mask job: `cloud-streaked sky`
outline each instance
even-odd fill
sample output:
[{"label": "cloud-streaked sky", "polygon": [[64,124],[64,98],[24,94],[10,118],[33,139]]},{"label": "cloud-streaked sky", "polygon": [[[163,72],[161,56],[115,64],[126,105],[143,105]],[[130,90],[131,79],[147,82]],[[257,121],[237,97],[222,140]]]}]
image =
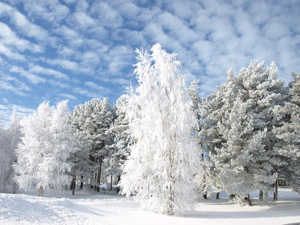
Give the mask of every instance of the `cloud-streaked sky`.
[{"label": "cloud-streaked sky", "polygon": [[7,120],[12,108],[17,108],[20,114],[26,114],[36,108],[42,101],[47,100],[52,104],[65,99],[69,99],[71,108],[92,98],[110,97],[110,103],[114,103],[130,84],[136,84],[133,65],[135,61],[135,48],[149,49],[154,44],[158,42],[169,52],[176,52],[182,64],[182,69],[188,83],[195,79],[201,81],[201,96],[211,92],[226,80],[226,71],[232,67],[236,74],[242,67],[246,67],[252,59],[266,60],[266,64],[275,61],[279,69],[279,77],[290,82],[292,72],[300,73],[300,0],[248,0],[155,0],[151,1],[141,0],[20,0],[0,0],[0,120]]}]

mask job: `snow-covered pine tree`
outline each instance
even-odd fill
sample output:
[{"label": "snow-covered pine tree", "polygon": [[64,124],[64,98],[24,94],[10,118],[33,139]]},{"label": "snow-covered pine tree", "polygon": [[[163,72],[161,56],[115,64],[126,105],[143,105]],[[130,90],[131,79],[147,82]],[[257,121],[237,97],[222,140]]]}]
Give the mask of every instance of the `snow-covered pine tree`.
[{"label": "snow-covered pine tree", "polygon": [[[126,161],[129,155],[130,134],[129,129],[128,120],[125,116],[125,112],[122,109],[127,105],[126,95],[122,95],[117,101],[114,110],[115,118],[113,123],[109,129],[108,128],[107,135],[113,139],[113,143],[106,147],[109,151],[109,155],[106,159],[107,169],[107,173],[113,176],[118,176],[118,182],[120,181],[120,177],[122,173],[125,161]],[[112,181],[111,184],[112,186]]]},{"label": "snow-covered pine tree", "polygon": [[199,179],[198,183],[201,187],[200,188],[204,194],[212,189],[213,189],[217,192],[216,195],[218,199],[218,192],[224,190],[223,182],[218,180],[218,175],[220,172],[216,166],[216,161],[213,159],[217,153],[217,149],[221,149],[223,145],[227,141],[219,129],[218,123],[224,124],[228,120],[229,114],[228,114],[233,106],[238,93],[239,87],[238,79],[233,77],[233,71],[229,70],[227,74],[227,80],[222,86],[218,87],[218,91],[215,92],[202,99],[199,107],[200,113],[200,130],[198,134],[199,141],[201,146],[203,150],[203,171],[198,178]]},{"label": "snow-covered pine tree", "polygon": [[290,84],[289,100],[282,106],[278,106],[275,108],[274,127],[273,131],[276,136],[280,141],[276,142],[276,149],[279,155],[282,159],[283,163],[278,167],[279,173],[293,188],[296,192],[300,193],[300,131],[300,74],[293,74],[294,80]]},{"label": "snow-covered pine tree", "polygon": [[243,102],[247,102],[247,114],[251,115],[253,119],[253,135],[259,132],[263,132],[266,128],[266,138],[262,139],[265,146],[265,152],[257,156],[257,158],[264,172],[261,176],[261,182],[257,183],[258,187],[264,189],[265,191],[274,189],[275,195],[275,200],[277,197],[277,191],[276,180],[274,180],[273,185],[270,185],[271,177],[277,175],[277,167],[284,163],[276,150],[275,145],[278,140],[272,131],[274,123],[274,110],[277,105],[282,105],[286,98],[287,89],[286,88],[283,81],[277,78],[277,74],[278,70],[274,62],[271,63],[269,67],[265,67],[264,62],[260,62],[254,59],[247,68],[240,71],[238,75],[239,79],[241,79],[243,89],[240,96]]},{"label": "snow-covered pine tree", "polygon": [[262,141],[265,136],[266,130],[263,132],[259,132],[253,135],[253,119],[246,112],[247,108],[247,104],[243,102],[238,97],[234,103],[232,110],[226,112],[227,121],[219,122],[218,125],[220,134],[222,134],[226,141],[221,148],[216,148],[216,154],[212,157],[217,171],[217,178],[218,182],[228,194],[233,194],[238,202],[242,203],[244,198],[248,199],[248,204],[252,205],[249,194],[257,188],[257,175],[263,174],[257,161],[256,157],[260,155],[259,153],[265,151]]},{"label": "snow-covered pine tree", "polygon": [[110,104],[108,98],[104,98],[103,100],[97,99],[93,99],[89,101],[84,104],[76,106],[73,113],[72,118],[72,124],[77,133],[80,144],[80,150],[73,156],[75,165],[74,170],[75,175],[89,182],[96,187],[98,191],[103,170],[102,166],[104,158],[109,154],[108,150],[105,146],[111,144],[110,137],[106,133],[112,123],[113,119],[113,115]]},{"label": "snow-covered pine tree", "polygon": [[185,86],[184,78],[180,73],[180,62],[175,59],[176,54],[169,54],[161,48],[160,44],[156,44],[151,49],[152,53],[137,51],[138,55],[137,57],[138,61],[135,71],[137,75],[139,85],[128,97],[128,104],[126,107],[126,115],[129,121],[129,126],[134,143],[130,147],[130,157],[126,162],[123,174],[121,180],[121,185],[123,192],[128,196],[136,194],[142,208],[148,210],[158,213],[170,215],[177,215],[191,208],[195,195],[193,184],[194,174],[199,173],[200,159],[200,150],[195,141],[191,131],[197,126],[197,120],[192,108],[192,101]]},{"label": "snow-covered pine tree", "polygon": [[[252,136],[248,135],[240,137],[243,142],[245,152],[254,150],[246,148],[257,148],[254,155],[256,158],[253,163],[253,168],[252,172],[254,177],[252,185],[256,186],[257,189],[264,190],[266,193],[272,189],[272,184],[275,184],[276,173],[275,168],[283,163],[274,147],[277,140],[275,136],[272,132],[274,112],[275,106],[283,103],[286,91],[283,81],[277,79],[277,68],[273,62],[267,69],[264,64],[255,60],[250,63],[248,68],[242,69],[236,77],[234,77],[232,71],[229,71],[226,83],[220,87],[218,91],[201,102],[201,129],[199,136],[204,149],[207,153],[206,158],[214,157],[206,175],[211,179],[205,181],[214,185],[218,189],[228,189],[227,184],[219,174],[224,171],[218,168],[222,168],[227,165],[220,165],[231,161],[232,155],[220,150],[221,149],[225,150],[225,147],[232,150],[228,141],[232,142],[231,138],[238,138],[226,136],[226,133],[230,132],[231,128],[230,124],[228,124],[229,118],[236,103],[237,99],[244,105],[245,120],[252,120]],[[255,145],[251,140],[261,140],[260,145]],[[264,146],[264,150],[259,150],[261,146]],[[217,168],[213,166],[219,164]],[[223,160],[218,162],[219,158]],[[226,155],[229,157],[225,160]]]}]

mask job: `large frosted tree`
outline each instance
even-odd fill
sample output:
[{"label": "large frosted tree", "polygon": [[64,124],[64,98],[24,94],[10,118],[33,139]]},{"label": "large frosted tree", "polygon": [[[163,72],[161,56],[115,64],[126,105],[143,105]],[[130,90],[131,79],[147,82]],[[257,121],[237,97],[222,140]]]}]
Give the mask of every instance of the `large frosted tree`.
[{"label": "large frosted tree", "polygon": [[197,120],[195,114],[192,109],[193,103],[185,86],[185,82],[183,76],[180,72],[180,62],[176,60],[176,55],[167,53],[166,51],[162,50],[160,44],[155,44],[150,51],[153,53],[137,51],[138,55],[137,57],[138,61],[135,71],[138,80],[139,86],[129,94],[126,109],[126,115],[129,121],[130,130],[133,144],[130,147],[130,157],[126,163],[121,181],[121,186],[126,195],[136,194],[142,208],[148,210],[162,214],[173,215],[177,215],[191,208],[195,195],[193,184],[194,176],[199,171],[200,157],[200,150],[197,145],[192,134],[192,130],[197,126]]},{"label": "large frosted tree", "polygon": [[16,176],[15,178],[20,188],[25,189],[39,189],[39,196],[43,196],[44,190],[47,188],[63,188],[70,180],[70,176],[67,175],[71,170],[72,164],[69,160],[70,154],[76,150],[72,128],[69,124],[69,113],[66,100],[57,104],[56,108],[50,106],[48,102],[43,102],[38,108],[36,112],[21,120],[21,130],[22,136],[21,141],[16,150],[17,158],[17,162],[15,165]]}]

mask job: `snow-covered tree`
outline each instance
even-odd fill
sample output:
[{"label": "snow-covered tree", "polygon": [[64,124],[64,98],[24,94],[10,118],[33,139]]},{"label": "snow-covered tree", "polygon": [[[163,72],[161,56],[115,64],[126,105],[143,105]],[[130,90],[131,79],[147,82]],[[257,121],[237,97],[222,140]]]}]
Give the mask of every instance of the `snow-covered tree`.
[{"label": "snow-covered tree", "polygon": [[294,190],[300,193],[300,127],[300,75],[293,74],[294,80],[290,84],[290,89],[289,98],[287,102],[282,106],[277,106],[275,109],[275,115],[274,120],[275,120],[273,132],[280,141],[276,142],[276,149],[280,157],[284,161],[278,166],[279,173],[286,181],[290,183]]},{"label": "snow-covered tree", "polygon": [[191,208],[195,195],[193,182],[195,174],[199,172],[200,156],[200,150],[196,143],[192,134],[192,130],[197,126],[197,120],[192,108],[193,102],[186,88],[183,77],[180,73],[180,62],[176,60],[176,55],[167,53],[166,51],[162,50],[160,45],[156,44],[151,49],[152,53],[137,51],[138,55],[137,57],[138,61],[135,71],[137,75],[139,86],[128,95],[128,104],[126,107],[126,115],[129,121],[130,130],[133,143],[130,147],[130,157],[126,162],[123,174],[121,180],[121,185],[123,192],[128,196],[135,193],[143,209],[163,214],[172,215],[177,215]]},{"label": "snow-covered tree", "polygon": [[217,193],[217,199],[218,197],[218,192],[222,191],[224,188],[221,183],[218,179],[218,175],[220,172],[216,166],[216,162],[214,158],[217,153],[217,149],[221,149],[223,145],[227,141],[219,129],[219,124],[225,123],[228,119],[230,111],[238,94],[239,84],[237,79],[233,77],[233,73],[230,69],[227,74],[228,75],[227,80],[224,84],[218,87],[218,91],[215,92],[202,99],[199,107],[200,115],[200,130],[198,134],[199,141],[202,149],[203,149],[203,155],[202,159],[203,163],[203,169],[202,173],[197,176],[198,180],[199,190],[204,194],[212,189],[214,189]]},{"label": "snow-covered tree", "polygon": [[[286,94],[286,89],[282,80],[277,80],[277,69],[275,63],[266,68],[263,62],[260,63],[255,60],[250,63],[249,67],[241,70],[237,76],[233,76],[232,70],[228,72],[228,78],[225,84],[219,87],[219,90],[202,101],[201,108],[201,119],[199,136],[207,158],[211,163],[207,170],[206,176],[211,179],[205,179],[213,188],[229,190],[228,185],[235,185],[240,184],[240,188],[243,188],[243,183],[239,182],[230,184],[226,182],[229,178],[224,179],[225,168],[231,165],[229,162],[235,163],[240,162],[240,166],[251,173],[253,177],[251,189],[256,188],[267,192],[271,190],[277,175],[276,167],[284,163],[276,151],[275,145],[277,141],[275,136],[272,132],[274,112],[275,106],[283,104]],[[252,154],[255,159],[251,159],[253,164],[251,171],[248,165],[243,164],[239,161],[233,160],[233,157],[238,152],[242,152],[245,154]],[[243,134],[242,129],[246,132],[251,123],[251,132]],[[232,119],[240,120],[239,126],[231,127],[239,121],[233,121]],[[236,107],[241,107],[242,111],[237,112]],[[230,133],[234,133],[239,136],[231,136]],[[239,142],[239,148],[244,150],[236,150]],[[256,140],[256,145],[252,141]],[[234,189],[239,190],[236,186]],[[251,160],[248,156],[247,160]],[[232,192],[234,188],[230,188]],[[235,146],[234,149],[231,145]]]},{"label": "snow-covered tree", "polygon": [[106,159],[107,168],[107,172],[112,176],[117,176],[119,181],[123,170],[124,164],[127,159],[129,155],[130,134],[129,129],[128,120],[125,116],[125,112],[122,109],[127,105],[126,95],[122,95],[117,101],[114,110],[115,118],[113,123],[107,132],[108,136],[112,137],[113,143],[106,147],[109,151],[109,155]]},{"label": "snow-covered tree", "polygon": [[13,179],[14,173],[13,168],[13,164],[16,160],[16,157],[15,150],[20,139],[20,127],[19,120],[16,116],[16,111],[14,110],[11,117],[11,122],[9,127],[5,128],[0,125],[0,192],[4,192],[15,193],[16,191],[16,184]]},{"label": "snow-covered tree", "polygon": [[64,187],[70,180],[70,176],[66,175],[71,169],[72,165],[70,161],[68,161],[70,154],[76,150],[73,144],[74,140],[72,128],[68,123],[69,112],[67,106],[67,102],[65,101],[57,104],[56,108],[50,106],[48,102],[43,102],[38,108],[36,112],[21,120],[21,132],[23,136],[16,150],[17,158],[17,162],[15,165],[16,176],[15,178],[20,188],[27,189],[39,188],[39,195],[42,196],[46,188],[55,188]]},{"label": "snow-covered tree", "polygon": [[[278,69],[273,61],[269,67],[265,67],[264,62],[258,62],[257,60],[253,60],[250,64],[248,68],[241,70],[238,75],[242,81],[243,90],[241,90],[241,95],[242,101],[247,103],[247,113],[252,115],[253,121],[253,135],[259,132],[263,132],[266,128],[266,137],[263,141],[265,148],[265,152],[258,156],[258,160],[265,172],[264,173],[266,177],[261,179],[261,182],[259,186],[265,190],[268,189],[272,190],[272,186],[269,186],[269,182],[264,181],[273,176],[272,174],[277,175],[277,168],[284,163],[276,150],[276,144],[278,140],[272,131],[274,124],[274,111],[276,106],[283,104],[286,98],[287,91],[283,81],[277,78]],[[277,199],[277,190],[276,181],[274,181],[274,191],[275,195],[274,198]]]},{"label": "snow-covered tree", "polygon": [[75,162],[74,172],[76,176],[81,177],[85,180],[91,182],[91,184],[97,186],[99,191],[99,187],[102,173],[102,166],[104,158],[110,153],[106,147],[106,146],[111,144],[110,137],[106,133],[112,123],[113,119],[113,115],[110,104],[108,98],[104,98],[103,100],[97,99],[93,99],[89,101],[84,104],[76,106],[73,113],[71,120],[72,120],[72,124],[75,130],[80,143],[80,149],[74,156],[74,164]]},{"label": "snow-covered tree", "polygon": [[48,168],[47,173],[47,182],[51,188],[58,189],[70,181],[70,174],[73,164],[70,160],[70,156],[78,150],[78,143],[77,143],[73,128],[70,122],[70,117],[71,113],[68,107],[68,101],[65,100],[58,103],[54,109],[52,114],[50,131],[51,137],[51,153],[49,153],[48,159],[44,161],[43,167]]}]

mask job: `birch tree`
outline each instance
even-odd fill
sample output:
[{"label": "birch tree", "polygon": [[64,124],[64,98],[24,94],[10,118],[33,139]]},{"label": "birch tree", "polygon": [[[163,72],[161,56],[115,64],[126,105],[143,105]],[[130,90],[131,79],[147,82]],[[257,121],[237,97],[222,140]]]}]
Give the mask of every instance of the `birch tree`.
[{"label": "birch tree", "polygon": [[176,58],[176,54],[168,54],[166,51],[162,50],[160,45],[156,44],[151,49],[151,53],[137,50],[138,56],[137,55],[138,62],[135,71],[138,80],[139,86],[128,95],[128,106],[126,106],[126,115],[129,121],[129,125],[133,143],[130,147],[130,156],[125,166],[121,181],[122,192],[129,196],[135,193],[143,209],[163,214],[172,215],[177,215],[191,208],[195,195],[193,186],[194,174],[199,173],[200,155],[200,151],[192,135],[192,131],[197,125],[197,120],[195,114],[192,109],[193,102],[185,86],[183,76],[180,72],[180,63]]}]

